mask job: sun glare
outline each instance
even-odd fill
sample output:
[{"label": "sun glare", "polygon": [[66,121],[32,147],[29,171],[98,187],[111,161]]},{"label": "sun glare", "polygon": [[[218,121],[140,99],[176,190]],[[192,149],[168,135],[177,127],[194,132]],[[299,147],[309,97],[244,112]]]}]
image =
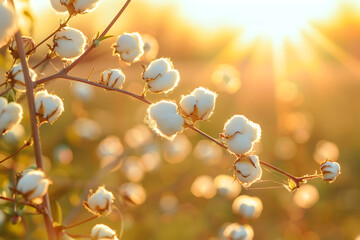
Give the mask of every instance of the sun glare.
[{"label": "sun glare", "polygon": [[336,8],[338,3],[334,0],[226,0],[220,1],[198,0],[183,0],[178,2],[179,5],[182,10],[181,13],[188,19],[193,22],[206,28],[233,27],[242,30],[243,36],[247,41],[251,41],[259,37],[265,38],[276,43],[282,42],[285,38],[296,41],[300,39],[301,35],[301,30],[305,29],[312,20],[318,20],[330,15]]}]

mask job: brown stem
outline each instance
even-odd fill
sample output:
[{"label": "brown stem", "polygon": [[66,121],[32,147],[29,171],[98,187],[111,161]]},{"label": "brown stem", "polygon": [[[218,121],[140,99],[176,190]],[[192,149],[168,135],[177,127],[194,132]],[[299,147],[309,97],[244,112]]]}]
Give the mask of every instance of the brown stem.
[{"label": "brown stem", "polygon": [[60,72],[67,73],[79,63],[84,58],[90,53],[92,49],[96,47],[95,41],[104,37],[111,28],[122,14],[127,7],[131,1],[132,0],[127,0],[121,9],[100,35],[97,39],[95,39],[91,46],[78,58],[71,64]]},{"label": "brown stem", "polygon": [[[18,204],[23,205],[29,206],[34,208],[38,210],[39,210],[38,206],[35,205],[30,202],[26,201],[22,201],[18,202]],[[5,200],[11,202],[15,202],[16,200],[17,199],[8,198],[0,195],[0,199]]]},{"label": "brown stem", "polygon": [[73,228],[88,222],[95,219],[99,217],[99,215],[95,215],[88,219],[86,219],[78,223],[68,226],[63,226],[59,228],[63,229],[68,229]]},{"label": "brown stem", "polygon": [[10,85],[9,87],[4,90],[4,91],[0,93],[0,98],[2,96],[12,89],[12,88]]},{"label": "brown stem", "polygon": [[24,145],[20,147],[20,148],[10,155],[0,161],[0,163],[2,163],[7,160],[14,156],[20,152],[27,147],[31,145],[32,141],[32,140],[31,136],[30,139],[24,143]]}]

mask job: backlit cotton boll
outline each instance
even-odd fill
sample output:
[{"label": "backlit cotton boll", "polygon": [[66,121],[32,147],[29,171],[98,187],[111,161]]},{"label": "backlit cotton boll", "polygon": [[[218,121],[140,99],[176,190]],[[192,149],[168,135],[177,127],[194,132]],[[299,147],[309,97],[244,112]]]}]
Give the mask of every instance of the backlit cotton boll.
[{"label": "backlit cotton boll", "polygon": [[261,129],[259,125],[248,120],[245,116],[241,115],[235,115],[225,123],[224,130],[221,136],[228,147],[229,151],[235,154],[240,155],[245,154],[252,150],[254,143],[260,140],[261,134]]},{"label": "backlit cotton boll", "polygon": [[85,46],[86,42],[86,38],[82,32],[76,29],[68,27],[65,27],[57,33],[55,34],[54,39],[54,49],[57,54],[63,59],[68,59],[68,60],[76,58],[80,56],[84,51]]},{"label": "backlit cotton boll", "polygon": [[255,182],[261,179],[262,174],[262,170],[260,166],[259,158],[255,155],[247,155],[242,157],[241,157],[236,160],[233,166],[234,168],[234,172],[236,177],[239,181],[244,187],[249,187]]},{"label": "backlit cotton boll", "polygon": [[44,172],[40,170],[27,170],[22,173],[22,174],[17,184],[16,189],[19,193],[20,193],[28,200],[35,200],[40,202],[40,200],[46,193],[48,189],[49,184],[51,183],[50,180],[46,179],[45,176]]},{"label": "backlit cotton boll", "polygon": [[106,85],[110,87],[117,88],[121,88],[125,80],[125,76],[121,70],[119,69],[108,69],[110,70],[103,71],[101,75],[100,82],[102,84]]},{"label": "backlit cotton boll", "polygon": [[35,95],[35,105],[37,116],[39,119],[40,123],[44,122],[48,122],[52,123],[59,118],[59,117],[64,110],[63,102],[62,101],[58,96],[50,94],[45,90],[44,90],[37,92]]},{"label": "backlit cotton boll", "polygon": [[74,7],[75,12],[80,13],[85,13],[95,9],[99,0],[74,0],[69,2],[72,2],[72,6]]},{"label": "backlit cotton boll", "polygon": [[114,54],[115,54],[119,55],[122,60],[131,63],[137,61],[142,56],[144,52],[143,47],[144,49],[144,44],[140,35],[141,34],[134,32],[136,33],[123,33],[125,34],[119,36],[117,40],[116,44],[113,45],[114,50]]},{"label": "backlit cotton boll", "polygon": [[5,134],[8,130],[10,130],[16,125],[21,122],[23,115],[23,111],[21,105],[18,104],[14,102],[8,103],[7,99],[2,97],[0,97],[0,132],[1,134]]},{"label": "backlit cotton boll", "polygon": [[174,89],[178,84],[180,77],[178,70],[174,69],[172,63],[169,59],[165,58],[161,58],[151,62],[149,66],[146,69],[143,74],[143,78],[147,84],[149,90],[155,93],[164,92],[168,92]]},{"label": "backlit cotton boll", "polygon": [[189,117],[190,116],[194,122],[197,120],[207,120],[213,112],[213,111],[215,107],[216,94],[207,89],[203,88],[204,87],[200,87],[196,89],[189,95],[185,96],[184,95],[180,101],[180,107],[185,116]]},{"label": "backlit cotton boll", "polygon": [[94,226],[91,231],[91,239],[94,240],[100,240],[105,239],[114,240],[118,240],[118,238],[115,231],[109,227],[103,224],[98,224]]},{"label": "backlit cotton boll", "polygon": [[241,225],[237,223],[232,223],[228,225],[227,225],[224,230],[221,237],[222,240],[252,240],[254,236],[254,232],[251,226],[247,224],[243,225]]},{"label": "backlit cotton boll", "polygon": [[322,175],[324,181],[330,183],[334,182],[337,176],[341,173],[340,170],[340,165],[336,162],[331,161],[329,160],[325,160],[320,166],[321,171]]},{"label": "backlit cotton boll", "polygon": [[180,114],[178,113],[176,104],[172,102],[163,100],[154,104],[150,105],[147,110],[148,118],[148,123],[151,128],[161,136],[171,140],[175,137],[177,133],[183,130],[184,121]]},{"label": "backlit cotton boll", "polygon": [[56,12],[63,13],[68,11],[67,7],[61,3],[61,0],[50,0],[52,6]]},{"label": "backlit cotton boll", "polygon": [[245,195],[241,195],[234,200],[232,207],[233,212],[242,216],[247,219],[251,219],[258,218],[260,215],[263,209],[263,207],[262,203],[260,199],[256,197],[252,197]]},{"label": "backlit cotton boll", "polygon": [[6,4],[2,2],[0,2],[0,48],[7,44],[10,39],[15,33],[17,30],[17,21],[16,16],[13,10]]},{"label": "backlit cotton boll", "polygon": [[[22,36],[22,41],[24,48],[24,50],[26,55],[31,55],[36,52],[34,51],[36,50],[32,50],[34,49],[36,45],[34,40],[30,37],[26,36]],[[19,55],[16,41],[14,38],[9,46],[9,49],[10,53],[15,59],[19,58]]]},{"label": "backlit cotton boll", "polygon": [[84,202],[84,205],[92,212],[96,214],[104,214],[102,213],[109,214],[111,211],[111,205],[114,200],[114,195],[109,191],[108,191],[103,187],[99,187],[95,193],[90,193],[90,195],[87,202]]},{"label": "backlit cotton boll", "polygon": [[[7,74],[7,78],[16,89],[21,91],[25,91],[26,89],[25,81],[22,67],[21,63],[17,63],[19,64],[14,65]],[[32,81],[35,81],[37,76],[37,75],[30,67],[29,69],[30,77]]]}]

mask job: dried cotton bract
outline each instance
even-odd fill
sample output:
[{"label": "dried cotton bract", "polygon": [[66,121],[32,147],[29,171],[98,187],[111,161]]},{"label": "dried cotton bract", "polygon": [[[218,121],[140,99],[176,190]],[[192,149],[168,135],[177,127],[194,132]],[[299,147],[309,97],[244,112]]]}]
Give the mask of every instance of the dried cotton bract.
[{"label": "dried cotton bract", "polygon": [[177,85],[180,79],[180,76],[178,70],[174,69],[172,63],[169,59],[165,58],[161,58],[151,62],[149,66],[146,69],[143,74],[143,78],[147,84],[149,90],[155,93],[164,92],[168,92],[174,89]]},{"label": "dried cotton bract", "polygon": [[222,233],[221,240],[252,240],[254,236],[254,232],[251,226],[247,224],[243,225],[241,225],[237,223],[232,223],[228,225],[227,225]]},{"label": "dried cotton bract", "polygon": [[260,199],[256,197],[252,197],[245,195],[241,195],[234,200],[232,207],[233,212],[242,216],[247,219],[254,219],[259,217],[263,209],[263,207],[262,203]]},{"label": "dried cotton bract", "polygon": [[[16,89],[21,91],[25,91],[26,89],[24,75],[21,63],[17,63],[19,64],[14,65],[7,74],[7,81],[10,81]],[[30,67],[29,69],[30,77],[32,81],[35,81],[37,76],[37,75]]]},{"label": "dried cotton bract", "polygon": [[216,94],[207,89],[203,88],[204,87],[200,87],[196,89],[189,95],[183,96],[181,100],[180,101],[180,108],[182,113],[187,117],[191,117],[192,121],[194,122],[197,120],[207,120],[213,112],[215,106]]},{"label": "dried cotton bract", "polygon": [[91,231],[91,239],[94,240],[100,240],[105,239],[114,240],[118,240],[118,238],[115,231],[109,227],[103,224],[98,224],[94,226]]},{"label": "dried cotton bract", "polygon": [[142,56],[144,52],[143,47],[144,49],[144,44],[141,37],[139,33],[123,33],[125,34],[119,36],[117,40],[116,44],[113,45],[114,50],[114,54],[118,54],[122,60],[131,63],[138,61],[141,56]]},{"label": "dried cotton bract", "polygon": [[254,143],[260,140],[261,133],[261,129],[259,125],[248,120],[245,116],[241,115],[236,115],[229,119],[226,123],[224,127],[224,131],[221,136],[228,147],[229,151],[235,154],[240,155],[245,154],[252,150]]},{"label": "dried cotton bract", "polygon": [[0,2],[0,48],[7,44],[10,39],[15,33],[17,30],[17,25],[16,16],[14,12],[7,4],[3,3]]},{"label": "dried cotton bract", "polygon": [[82,32],[76,29],[68,27],[65,27],[57,33],[55,34],[54,39],[54,49],[57,54],[63,59],[68,60],[72,60],[80,56],[84,51],[85,46],[86,42],[86,38]]},{"label": "dried cotton bract", "polygon": [[5,134],[8,130],[10,130],[22,120],[23,114],[22,106],[14,102],[8,103],[6,98],[0,97],[0,132],[1,134]]},{"label": "dried cotton bract", "polygon": [[321,171],[322,175],[324,181],[330,183],[334,182],[337,176],[341,173],[340,170],[340,165],[336,162],[331,161],[329,160],[325,160],[320,166]]},{"label": "dried cotton bract", "polygon": [[252,185],[255,182],[261,179],[262,174],[262,170],[260,166],[259,158],[255,155],[248,155],[241,157],[236,160],[233,166],[234,168],[234,172],[236,177],[240,182],[243,186],[248,187]]},{"label": "dried cotton bract", "polygon": [[39,170],[28,170],[23,172],[17,184],[16,190],[20,193],[28,200],[32,200],[37,202],[41,202],[41,198],[45,195],[48,189],[48,187],[51,182],[51,181],[45,178],[45,175],[43,171]]},{"label": "dried cotton bract", "polygon": [[111,205],[114,200],[114,195],[109,191],[108,191],[103,187],[99,187],[95,193],[90,192],[90,194],[88,198],[88,201],[84,203],[88,210],[95,214],[106,214],[106,215],[110,213],[112,209],[111,210]]},{"label": "dried cotton bract", "polygon": [[59,118],[59,117],[64,110],[63,102],[62,101],[58,96],[49,94],[46,90],[38,91],[35,95],[35,105],[37,116],[39,119],[40,123],[44,122],[48,122],[52,123]]},{"label": "dried cotton bract", "polygon": [[171,140],[175,137],[177,133],[183,130],[184,120],[178,112],[177,110],[177,106],[175,103],[168,101],[164,100],[151,105],[147,110],[148,118],[147,116],[148,122],[150,127],[161,136],[170,140]]},{"label": "dried cotton bract", "polygon": [[121,70],[119,69],[108,69],[110,70],[103,71],[101,75],[100,82],[102,84],[106,85],[110,87],[117,88],[121,88],[125,80],[125,76]]}]

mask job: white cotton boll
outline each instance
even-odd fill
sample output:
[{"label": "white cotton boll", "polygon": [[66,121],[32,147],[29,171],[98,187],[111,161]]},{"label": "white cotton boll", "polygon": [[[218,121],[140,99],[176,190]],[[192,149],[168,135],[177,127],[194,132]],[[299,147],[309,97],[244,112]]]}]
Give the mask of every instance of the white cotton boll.
[{"label": "white cotton boll", "polygon": [[180,79],[180,76],[178,70],[171,70],[163,74],[154,80],[149,82],[148,81],[148,86],[151,91],[155,93],[162,92],[168,92],[172,90],[177,86]]},{"label": "white cotton boll", "polygon": [[130,62],[134,62],[136,61],[142,56],[144,52],[143,48],[144,44],[140,35],[141,34],[134,32],[136,33],[123,33],[125,34],[119,36],[115,45],[113,45],[114,49],[114,54],[118,54],[123,61]]},{"label": "white cotton boll", "polygon": [[125,76],[121,70],[119,69],[108,69],[110,70],[103,71],[101,75],[100,83],[104,84],[111,87],[117,88],[121,88],[125,80]]},{"label": "white cotton boll", "polygon": [[339,174],[341,174],[340,170],[340,166],[339,163],[328,160],[325,160],[320,166],[321,171],[322,175],[324,181],[330,183],[334,182],[336,178]]},{"label": "white cotton boll", "polygon": [[261,134],[261,129],[259,124],[254,123],[250,121],[249,121],[244,130],[243,134],[247,136],[251,142],[255,142],[259,140],[260,140]]},{"label": "white cotton boll", "polygon": [[80,56],[85,50],[86,39],[83,33],[80,31],[76,29],[68,27],[64,27],[62,30],[55,34],[54,38],[55,52],[63,59],[68,59],[68,60],[76,58]]},{"label": "white cotton boll", "polygon": [[248,125],[248,120],[245,116],[241,115],[235,115],[226,122],[224,129],[224,134],[228,137],[233,135],[237,132],[238,132],[242,133],[247,125]]},{"label": "white cotton boll", "polygon": [[[25,81],[22,67],[21,63],[17,63],[19,64],[14,65],[11,69],[7,75],[8,80],[14,84],[14,88],[15,88],[20,91],[25,91],[26,89]],[[30,77],[32,81],[35,81],[37,76],[37,75],[30,67],[29,69]]]},{"label": "white cotton boll", "polygon": [[63,102],[62,101],[58,96],[50,94],[48,94],[46,90],[38,91],[35,95],[35,105],[37,116],[39,119],[40,123],[47,121],[51,123],[52,123],[56,120],[57,120],[64,110]]},{"label": "white cotton boll", "polygon": [[251,226],[247,224],[243,225],[237,224],[239,223],[231,223],[226,226],[222,234],[221,239],[224,240],[252,240],[254,236],[254,232]]},{"label": "white cotton boll", "polygon": [[50,180],[46,179],[45,176],[44,172],[40,170],[27,170],[22,173],[22,175],[17,184],[16,190],[20,193],[28,200],[33,200],[41,198],[46,194],[49,184],[51,183]]},{"label": "white cotton boll", "polygon": [[94,226],[91,231],[91,239],[96,240],[107,239],[114,240],[118,240],[118,237],[116,236],[116,232],[109,227],[103,224],[98,224]]},{"label": "white cotton boll", "polygon": [[171,69],[173,68],[172,64],[170,60],[166,58],[161,58],[151,62],[145,71],[143,75],[143,79],[147,81],[154,80],[159,74],[163,74],[167,72]]},{"label": "white cotton boll", "polygon": [[14,12],[7,4],[3,3],[0,2],[0,48],[7,44],[12,36],[14,35],[17,30],[18,26],[17,25],[17,21],[16,16]]},{"label": "white cotton boll", "polygon": [[260,166],[259,158],[255,155],[248,155],[237,159],[235,163],[234,164],[234,171],[236,176],[239,181],[243,186],[248,187],[252,185],[255,182],[261,179],[262,174],[262,170]]},{"label": "white cotton boll", "polygon": [[225,140],[229,150],[233,153],[240,155],[247,153],[252,150],[253,145],[249,138],[245,135],[241,134],[235,134],[234,136],[230,138]]},{"label": "white cotton boll", "polygon": [[246,218],[247,219],[254,219],[259,217],[263,209],[263,207],[262,203],[260,199],[256,197],[252,197],[245,195],[241,195],[234,200],[232,207],[233,212],[242,216]]},{"label": "white cotton boll", "polygon": [[67,6],[62,5],[60,0],[52,0],[50,1],[52,6],[56,12],[63,13],[68,11],[69,10],[65,7]]},{"label": "white cotton boll", "polygon": [[180,114],[177,111],[177,105],[172,102],[163,100],[157,103],[150,105],[147,110],[149,122],[150,127],[154,129],[159,135],[168,139],[171,140],[175,137],[177,133],[183,130],[184,121]]},{"label": "white cotton boll", "polygon": [[[36,45],[35,41],[30,37],[28,36],[22,36],[22,42],[26,55],[31,55],[35,53],[35,49],[34,49]],[[14,59],[18,59],[19,58],[19,54],[17,46],[16,39],[13,39],[9,47],[10,54],[12,55]]]},{"label": "white cotton boll", "polygon": [[0,132],[1,134],[5,134],[8,130],[10,130],[16,125],[21,122],[23,115],[23,111],[21,105],[18,104],[14,102],[12,102],[8,104],[6,99],[2,97],[0,97]]},{"label": "white cotton boll", "polygon": [[98,0],[74,0],[72,4],[76,12],[85,13],[90,11],[96,8],[97,4],[100,1]]},{"label": "white cotton boll", "polygon": [[114,200],[114,195],[109,191],[108,191],[103,187],[99,187],[95,193],[89,196],[86,205],[91,211],[97,214],[103,214],[101,213],[109,214],[111,211],[111,205]]},{"label": "white cotton boll", "polygon": [[186,115],[189,115],[193,113],[195,109],[196,101],[197,101],[195,96],[191,95],[186,95],[185,97],[184,95],[180,101],[180,104],[181,110],[185,112]]}]

